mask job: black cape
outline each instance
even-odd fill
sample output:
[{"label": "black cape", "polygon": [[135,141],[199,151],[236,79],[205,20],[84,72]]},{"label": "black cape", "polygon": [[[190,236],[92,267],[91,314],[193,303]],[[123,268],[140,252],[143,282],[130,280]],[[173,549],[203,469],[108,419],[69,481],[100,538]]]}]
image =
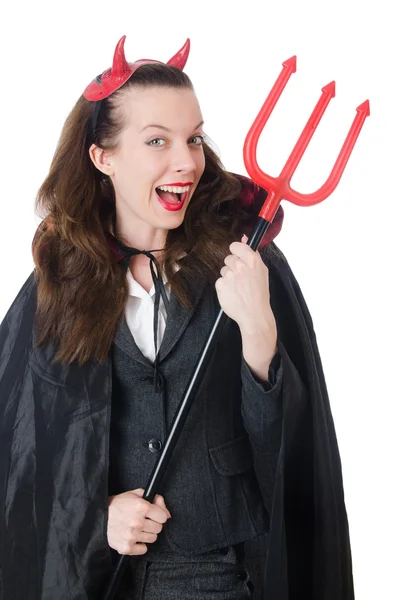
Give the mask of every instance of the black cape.
[{"label": "black cape", "polygon": [[[106,543],[107,509],[108,495],[100,492],[99,472],[108,449],[107,420],[111,371],[109,362],[65,369],[52,363],[54,348],[50,345],[40,353],[45,362],[38,365],[32,348],[37,295],[33,272],[21,289],[0,327],[0,600],[99,600],[112,568],[109,550]],[[279,347],[283,365],[283,419],[281,447],[276,472],[269,533],[265,538],[246,544],[247,564],[255,586],[255,600],[352,600],[354,595],[348,524],[344,501],[341,464],[331,411],[312,320],[298,284],[284,256],[273,244],[274,252],[265,255],[269,269],[271,301],[278,327]],[[70,486],[63,463],[54,464],[52,457],[62,443],[67,448],[66,457],[75,464],[78,496],[70,499]],[[266,457],[257,452],[255,470],[268,507],[268,468],[263,469]],[[91,415],[90,426],[96,430],[91,445],[85,445],[84,431],[78,429],[88,409]],[[42,388],[42,393],[53,396],[36,401],[41,390],[41,382],[54,385]],[[59,547],[59,538],[64,540],[63,547]]]}]

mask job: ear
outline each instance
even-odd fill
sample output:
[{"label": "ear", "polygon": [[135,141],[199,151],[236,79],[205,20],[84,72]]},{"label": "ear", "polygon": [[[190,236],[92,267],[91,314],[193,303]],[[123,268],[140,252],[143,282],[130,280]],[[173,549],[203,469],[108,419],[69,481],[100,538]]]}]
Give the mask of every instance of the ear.
[{"label": "ear", "polygon": [[89,149],[89,155],[93,163],[97,169],[106,175],[110,176],[114,175],[114,170],[111,159],[111,154],[107,151],[99,147],[94,144],[93,143]]}]

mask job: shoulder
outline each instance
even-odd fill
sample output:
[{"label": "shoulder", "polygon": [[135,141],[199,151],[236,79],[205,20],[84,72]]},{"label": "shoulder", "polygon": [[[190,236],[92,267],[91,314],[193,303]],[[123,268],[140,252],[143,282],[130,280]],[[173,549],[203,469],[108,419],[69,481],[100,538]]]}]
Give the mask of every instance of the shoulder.
[{"label": "shoulder", "polygon": [[10,321],[21,319],[23,314],[27,311],[32,311],[33,315],[36,309],[37,299],[37,286],[35,276],[35,271],[32,272],[22,286],[7,312],[3,320],[0,324],[0,331],[3,336],[4,332],[4,328],[7,327],[7,331],[9,331]]},{"label": "shoulder", "polygon": [[230,175],[237,179],[240,184],[240,189],[239,198],[245,207],[246,206],[248,208],[255,207],[255,204],[261,201],[262,205],[267,195],[266,190],[254,182],[253,180],[246,176],[237,173],[229,172],[229,176]]}]

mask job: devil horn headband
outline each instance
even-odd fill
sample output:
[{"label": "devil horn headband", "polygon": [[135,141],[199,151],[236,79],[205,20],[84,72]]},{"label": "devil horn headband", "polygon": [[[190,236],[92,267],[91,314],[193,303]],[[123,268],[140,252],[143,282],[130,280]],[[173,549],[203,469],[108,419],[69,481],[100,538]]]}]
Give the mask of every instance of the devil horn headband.
[{"label": "devil horn headband", "polygon": [[[92,81],[83,92],[83,96],[88,100],[93,101],[99,101],[109,96],[123,85],[142,64],[153,63],[157,63],[164,64],[160,61],[149,59],[141,59],[132,63],[128,63],[125,57],[124,46],[126,36],[124,35],[119,41],[114,52],[113,65]],[[190,39],[188,38],[182,48],[165,64],[177,67],[182,71],[187,61],[190,49]]]}]

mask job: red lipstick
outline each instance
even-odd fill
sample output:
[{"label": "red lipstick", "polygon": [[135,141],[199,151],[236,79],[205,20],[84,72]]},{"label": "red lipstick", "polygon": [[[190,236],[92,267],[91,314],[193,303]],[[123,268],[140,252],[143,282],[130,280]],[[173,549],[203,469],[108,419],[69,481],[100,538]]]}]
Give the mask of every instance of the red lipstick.
[{"label": "red lipstick", "polygon": [[160,184],[163,186],[180,186],[182,187],[188,185],[192,185],[193,182],[176,182],[172,183]]}]

